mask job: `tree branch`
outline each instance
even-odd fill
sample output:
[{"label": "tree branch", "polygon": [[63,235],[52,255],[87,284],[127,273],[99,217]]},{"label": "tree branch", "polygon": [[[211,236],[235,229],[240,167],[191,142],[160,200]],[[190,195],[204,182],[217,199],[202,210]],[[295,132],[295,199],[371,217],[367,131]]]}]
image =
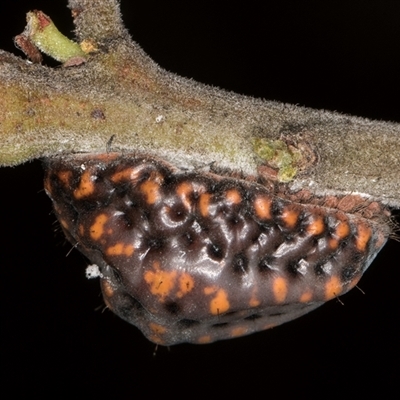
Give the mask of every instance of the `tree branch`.
[{"label": "tree branch", "polygon": [[[4,94],[0,100],[0,132],[1,136],[0,165],[14,165],[38,157],[48,157],[70,152],[104,152],[109,139],[114,135],[113,150],[143,152],[159,156],[182,167],[192,168],[213,163],[215,168],[238,171],[250,176],[258,176],[273,171],[278,179],[296,190],[306,187],[318,195],[330,193],[339,194],[356,192],[394,207],[400,207],[400,125],[363,119],[273,102],[267,102],[230,93],[178,77],[160,68],[131,40],[122,24],[117,0],[69,0],[69,6],[72,10],[78,43],[91,43],[96,51],[91,54],[86,63],[74,67],[54,69],[40,65],[30,64],[5,52],[0,52],[0,91]],[[277,144],[281,152],[269,152]]]}]

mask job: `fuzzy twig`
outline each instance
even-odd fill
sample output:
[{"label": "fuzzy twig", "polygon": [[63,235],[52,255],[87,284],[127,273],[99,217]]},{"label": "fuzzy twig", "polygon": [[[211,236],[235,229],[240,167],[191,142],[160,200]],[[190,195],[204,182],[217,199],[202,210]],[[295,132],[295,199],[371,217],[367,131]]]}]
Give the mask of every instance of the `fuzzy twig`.
[{"label": "fuzzy twig", "polygon": [[[37,157],[47,157],[72,152],[104,152],[111,137],[113,150],[143,152],[159,156],[182,167],[190,168],[212,164],[216,168],[232,170],[252,176],[263,174],[273,175],[293,189],[307,188],[316,194],[360,193],[389,205],[400,208],[400,124],[380,122],[240,96],[193,82],[169,73],[157,66],[130,38],[121,21],[118,0],[70,0],[69,4],[74,18],[77,42],[57,47],[52,40],[55,33],[41,31],[51,46],[39,46],[43,41],[25,30],[21,43],[36,58],[35,48],[41,48],[64,63],[64,68],[54,69],[37,64],[32,64],[4,52],[0,52],[0,136],[0,165],[15,165]],[[60,55],[64,46],[76,49],[69,53]]]}]

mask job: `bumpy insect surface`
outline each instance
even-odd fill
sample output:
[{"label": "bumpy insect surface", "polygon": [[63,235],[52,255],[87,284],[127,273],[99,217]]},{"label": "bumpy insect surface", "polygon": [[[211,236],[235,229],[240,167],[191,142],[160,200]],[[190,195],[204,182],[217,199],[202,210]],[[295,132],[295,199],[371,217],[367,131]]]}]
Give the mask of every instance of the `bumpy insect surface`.
[{"label": "bumpy insect surface", "polygon": [[179,170],[155,158],[138,155],[109,153],[101,155],[73,155],[48,160],[45,187],[54,204],[55,212],[69,240],[81,250],[99,268],[104,299],[108,307],[124,319],[137,326],[152,342],[168,345],[184,342],[203,343],[245,335],[281,324],[304,314],[353,288],[388,238],[389,231],[387,227],[364,218],[321,206],[299,204],[275,196],[263,185],[213,174]]}]

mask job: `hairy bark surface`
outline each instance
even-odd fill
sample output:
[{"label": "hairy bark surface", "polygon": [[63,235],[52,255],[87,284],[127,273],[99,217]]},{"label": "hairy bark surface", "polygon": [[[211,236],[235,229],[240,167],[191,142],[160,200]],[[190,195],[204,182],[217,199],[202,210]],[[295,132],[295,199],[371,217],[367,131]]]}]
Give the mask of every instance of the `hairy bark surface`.
[{"label": "hairy bark surface", "polygon": [[[89,43],[93,46],[87,62],[69,67],[53,68],[30,63],[5,52],[0,52],[0,89],[3,95],[0,101],[0,130],[1,134],[0,165],[14,165],[35,158],[74,152],[104,152],[110,142],[114,151],[138,151],[157,155],[182,167],[191,168],[209,165],[254,176],[258,175],[263,167],[272,168],[280,181],[287,182],[291,189],[307,188],[317,195],[328,194],[360,193],[366,197],[397,208],[400,204],[400,124],[381,122],[246,97],[203,85],[167,72],[154,63],[129,36],[122,24],[118,2],[113,0],[70,0],[69,4],[76,28],[76,38],[79,43]],[[277,143],[284,148],[284,156],[292,157],[288,165],[273,156],[265,156],[265,151]]]}]

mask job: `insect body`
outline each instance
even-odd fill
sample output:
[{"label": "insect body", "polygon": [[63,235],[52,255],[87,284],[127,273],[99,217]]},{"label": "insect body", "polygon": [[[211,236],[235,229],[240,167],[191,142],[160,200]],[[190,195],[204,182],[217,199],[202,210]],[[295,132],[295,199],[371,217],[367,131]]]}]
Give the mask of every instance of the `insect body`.
[{"label": "insect body", "polygon": [[102,155],[71,155],[48,160],[45,187],[54,204],[55,212],[68,238],[98,267],[104,299],[108,307],[124,319],[137,326],[152,342],[168,345],[184,342],[203,343],[240,336],[272,327],[296,318],[353,288],[388,238],[389,230],[386,225],[331,208],[296,203],[277,196],[261,184],[210,173],[182,171],[154,158],[141,155],[111,153]]}]

